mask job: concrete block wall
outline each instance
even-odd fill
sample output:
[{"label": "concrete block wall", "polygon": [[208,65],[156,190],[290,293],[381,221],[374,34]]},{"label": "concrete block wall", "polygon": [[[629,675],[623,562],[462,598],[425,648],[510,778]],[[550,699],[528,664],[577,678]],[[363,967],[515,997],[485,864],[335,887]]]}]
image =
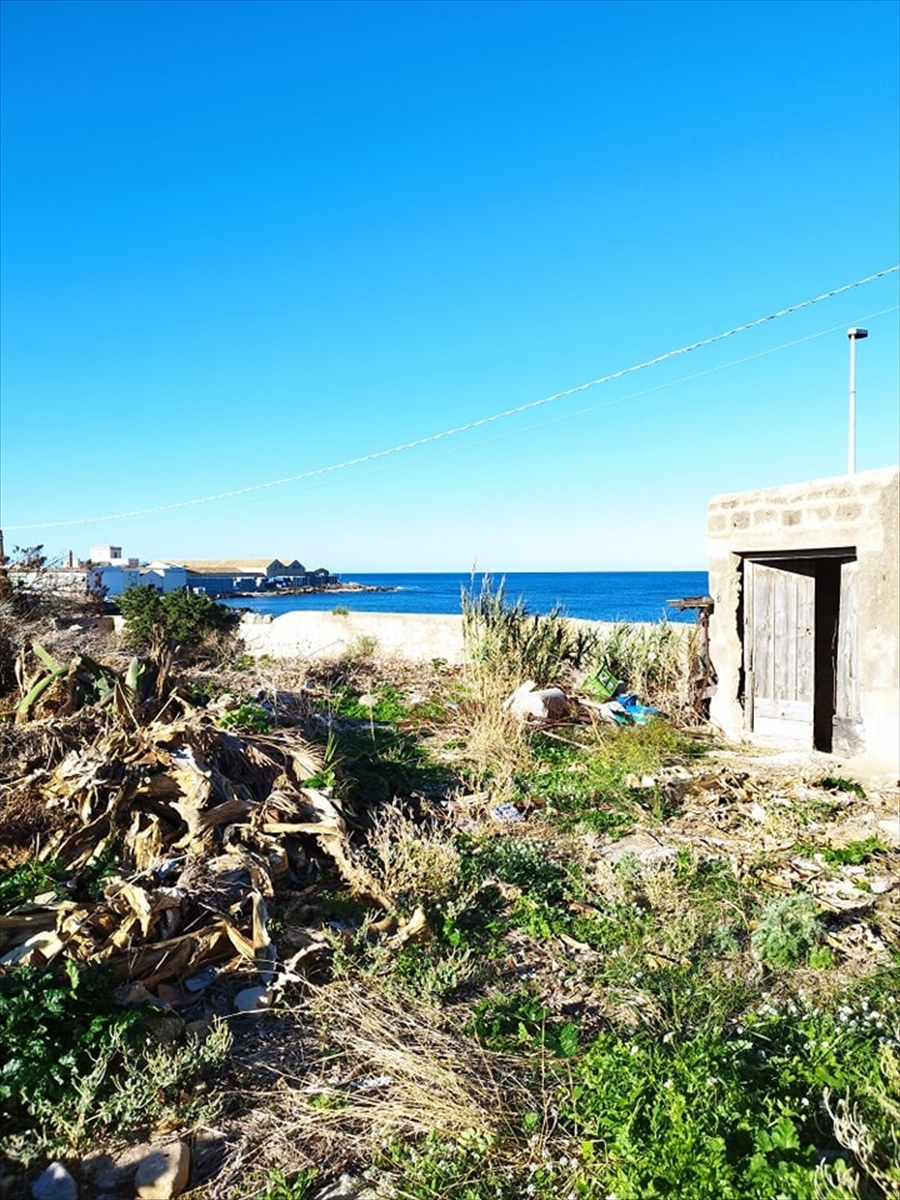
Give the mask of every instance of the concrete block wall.
[{"label": "concrete block wall", "polygon": [[868,752],[887,762],[900,764],[900,549],[900,469],[893,467],[858,474],[714,497],[708,509],[708,545],[710,592],[716,604],[710,623],[710,651],[719,682],[711,706],[711,719],[731,738],[744,736],[743,709],[739,692],[743,650],[739,616],[742,555],[854,548],[858,562],[859,608],[860,702]]}]

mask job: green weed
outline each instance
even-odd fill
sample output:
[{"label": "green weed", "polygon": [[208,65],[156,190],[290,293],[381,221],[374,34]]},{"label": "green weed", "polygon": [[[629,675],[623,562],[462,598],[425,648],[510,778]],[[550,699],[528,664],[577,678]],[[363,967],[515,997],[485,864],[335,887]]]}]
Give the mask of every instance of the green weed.
[{"label": "green weed", "polygon": [[831,847],[825,848],[818,852],[824,861],[834,865],[861,865],[869,861],[875,854],[887,852],[890,848],[882,839],[876,836],[870,836],[865,839],[852,842],[842,847]]},{"label": "green weed", "polygon": [[[818,915],[818,906],[812,897],[804,893],[798,893],[774,901],[764,910],[759,924],[750,937],[752,946],[763,962],[770,966],[788,968],[809,961],[811,953],[824,942],[824,930]],[[824,965],[820,956],[816,965]]]},{"label": "green weed", "polygon": [[520,790],[526,795],[541,800],[548,815],[563,829],[589,830],[620,835],[633,825],[638,805],[651,804],[651,814],[660,819],[666,815],[666,802],[657,789],[635,789],[632,780],[646,775],[655,776],[663,766],[703,753],[697,742],[681,734],[663,721],[655,721],[643,726],[625,728],[603,727],[589,744],[574,746],[538,733],[532,741],[533,767],[518,777]]},{"label": "green weed", "polygon": [[269,733],[275,726],[275,722],[268,710],[259,705],[247,702],[242,704],[237,708],[227,711],[218,718],[216,723],[222,728],[255,733]]},{"label": "green weed", "polygon": [[59,879],[62,868],[55,860],[30,860],[13,868],[0,871],[0,910],[7,912],[11,908],[43,893],[57,894],[59,886]]},{"label": "green weed", "polygon": [[854,794],[861,798],[866,798],[866,792],[862,785],[857,782],[838,776],[825,776],[816,781],[813,786],[829,791],[837,791]]},{"label": "green weed", "polygon": [[255,1194],[258,1200],[310,1200],[313,1195],[313,1185],[319,1174],[318,1170],[315,1166],[286,1174],[278,1168],[268,1172],[262,1184],[263,1190]]},{"label": "green weed", "polygon": [[466,1031],[490,1048],[501,1052],[524,1048],[531,1051],[549,1052],[558,1058],[572,1058],[577,1054],[579,1046],[578,1022],[551,1017],[551,1012],[536,995],[526,990],[493,1000],[482,1000],[473,1007],[473,1016]]},{"label": "green weed", "polygon": [[223,1061],[231,1041],[226,1027],[218,1028],[202,1045],[168,1046],[153,1044],[149,1009],[124,1009],[114,1003],[108,978],[99,970],[80,970],[69,960],[63,960],[62,969],[51,973],[23,967],[0,980],[0,1046],[4,1050],[0,1073],[0,1107],[6,1120],[4,1143],[22,1161],[83,1146],[98,1132],[113,1131],[118,1135],[185,1109],[186,1095],[192,1083]]}]

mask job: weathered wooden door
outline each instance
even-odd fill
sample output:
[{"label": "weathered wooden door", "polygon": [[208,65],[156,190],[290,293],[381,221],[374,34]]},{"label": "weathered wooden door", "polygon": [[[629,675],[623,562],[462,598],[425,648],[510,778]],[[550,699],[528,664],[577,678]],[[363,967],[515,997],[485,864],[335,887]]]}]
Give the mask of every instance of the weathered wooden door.
[{"label": "weathered wooden door", "polygon": [[815,569],[802,563],[792,563],[790,567],[746,559],[744,563],[744,610],[745,724],[756,736],[812,749],[814,733],[815,625]]},{"label": "weathered wooden door", "polygon": [[839,753],[851,755],[860,753],[865,749],[863,724],[861,719],[858,669],[857,562],[853,560],[840,563],[840,602],[837,635],[835,706],[833,726],[833,749]]}]

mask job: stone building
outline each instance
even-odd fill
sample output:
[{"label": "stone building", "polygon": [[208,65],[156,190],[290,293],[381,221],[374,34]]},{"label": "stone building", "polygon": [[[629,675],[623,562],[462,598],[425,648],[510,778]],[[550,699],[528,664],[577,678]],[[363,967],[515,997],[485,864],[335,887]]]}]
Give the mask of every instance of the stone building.
[{"label": "stone building", "polygon": [[789,747],[816,749],[845,756],[863,754],[900,767],[900,533],[900,471],[893,467],[858,474],[717,497],[710,502],[708,532],[710,592],[715,606],[710,622],[710,652],[718,683],[710,705],[710,719],[730,737]]}]

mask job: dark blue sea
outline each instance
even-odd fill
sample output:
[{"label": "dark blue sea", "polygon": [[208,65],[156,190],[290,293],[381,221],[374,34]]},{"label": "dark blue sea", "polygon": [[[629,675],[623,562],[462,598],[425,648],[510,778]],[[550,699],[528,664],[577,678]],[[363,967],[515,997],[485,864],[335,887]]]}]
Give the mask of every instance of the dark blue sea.
[{"label": "dark blue sea", "polygon": [[[638,622],[663,620],[694,622],[695,612],[681,612],[666,605],[668,600],[707,594],[708,580],[706,571],[685,572],[606,572],[516,573],[491,577],[494,588],[503,580],[505,596],[510,603],[521,599],[530,614],[545,614],[558,605],[569,617],[592,620]],[[387,590],[368,592],[329,592],[297,595],[269,594],[225,601],[231,606],[274,615],[296,610],[329,611],[340,604],[353,612],[373,612],[460,614],[462,590],[480,589],[482,576],[452,573],[406,574],[359,574],[343,573],[342,579]]]}]

